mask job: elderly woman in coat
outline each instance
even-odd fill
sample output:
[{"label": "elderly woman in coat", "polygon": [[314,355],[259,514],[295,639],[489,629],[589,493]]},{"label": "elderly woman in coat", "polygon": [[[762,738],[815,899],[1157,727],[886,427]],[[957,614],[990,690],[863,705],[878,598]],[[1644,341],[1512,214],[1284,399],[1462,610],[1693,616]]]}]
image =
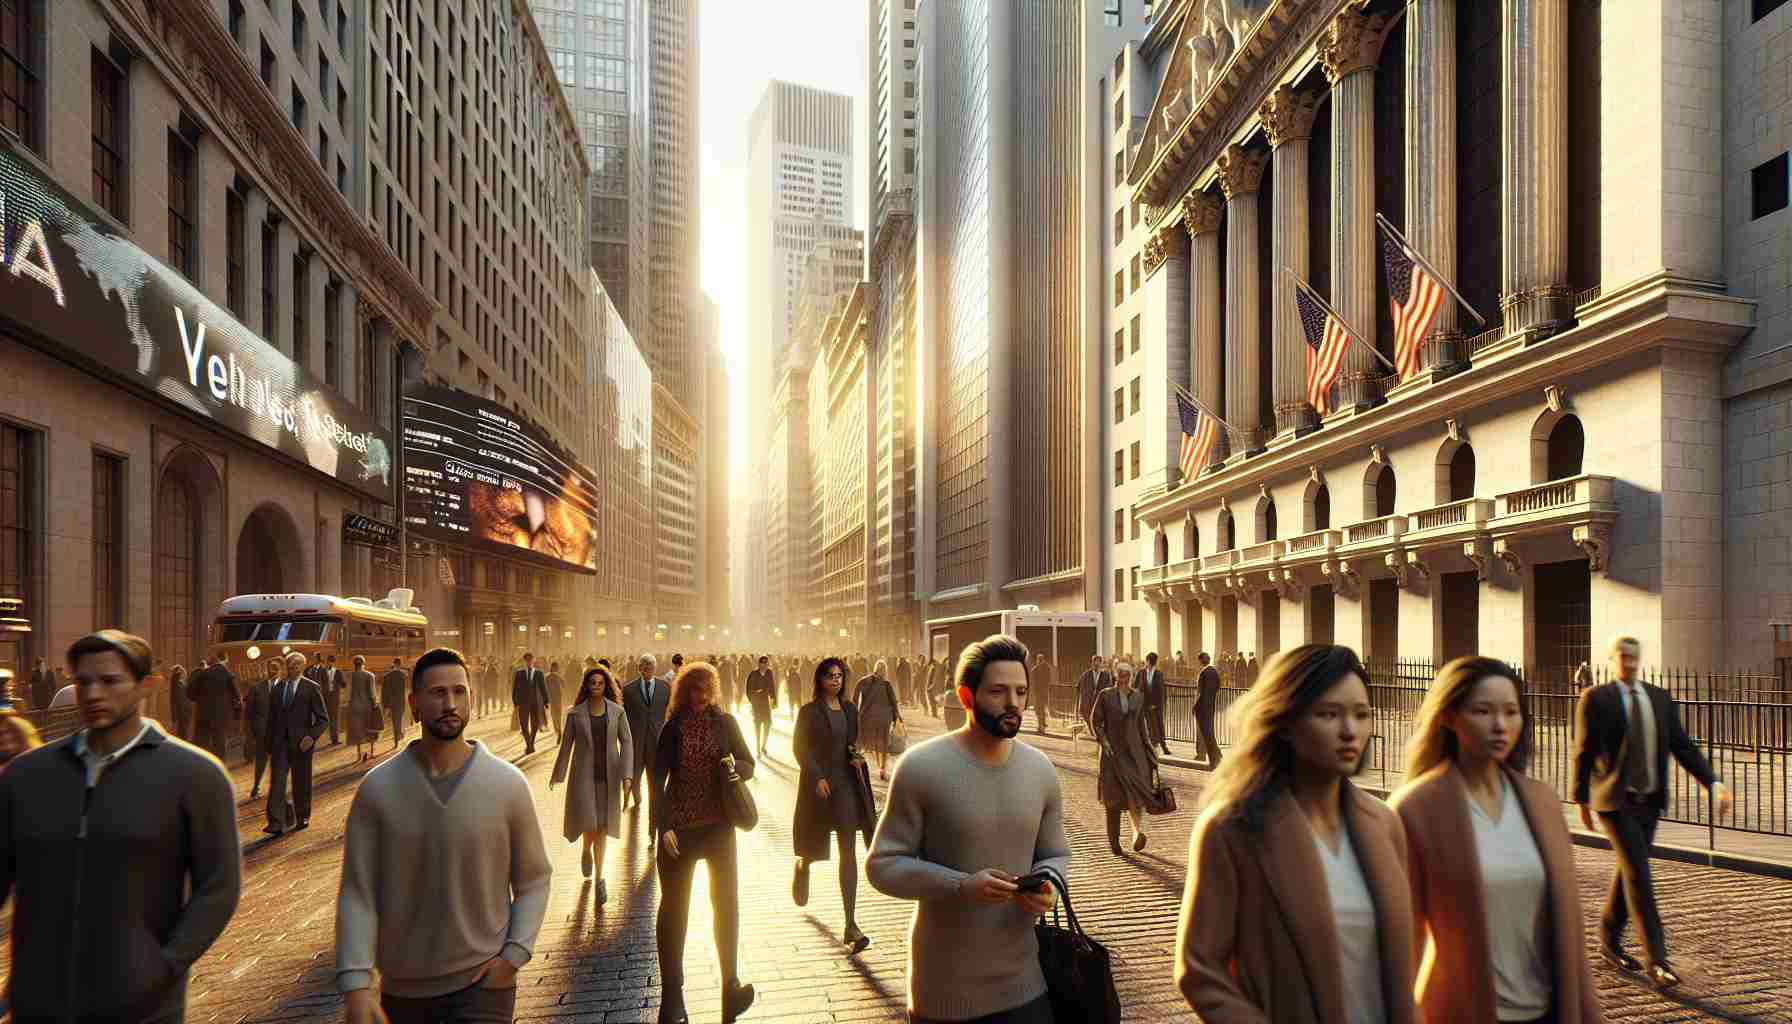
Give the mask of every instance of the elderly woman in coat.
[{"label": "elderly woman in coat", "polygon": [[880,779],[887,779],[887,765],[889,753],[889,734],[894,723],[902,720],[897,694],[888,679],[887,663],[879,659],[868,675],[858,682],[854,695],[854,703],[858,706],[859,720],[859,749],[875,753]]},{"label": "elderly woman in coat", "polygon": [[1159,812],[1156,774],[1158,762],[1146,729],[1145,694],[1133,685],[1134,671],[1131,663],[1123,660],[1115,666],[1115,684],[1099,692],[1090,714],[1090,729],[1100,746],[1098,795],[1106,810],[1109,847],[1116,856],[1124,855],[1119,842],[1122,811],[1130,816],[1135,836],[1132,850],[1142,852],[1148,840],[1141,813],[1147,810]]},{"label": "elderly woman in coat", "polygon": [[596,900],[600,904],[607,902],[607,888],[601,874],[607,836],[620,838],[622,796],[625,787],[633,787],[634,744],[624,711],[619,685],[608,669],[600,666],[586,670],[574,705],[568,712],[550,786],[568,781],[562,832],[568,842],[583,840],[581,867],[585,877],[598,873]]}]

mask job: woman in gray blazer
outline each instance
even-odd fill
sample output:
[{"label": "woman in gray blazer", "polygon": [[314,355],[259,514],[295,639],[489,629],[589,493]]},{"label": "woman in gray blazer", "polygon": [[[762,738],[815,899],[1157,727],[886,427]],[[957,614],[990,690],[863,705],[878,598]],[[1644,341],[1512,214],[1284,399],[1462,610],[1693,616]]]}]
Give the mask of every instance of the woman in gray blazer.
[{"label": "woman in gray blazer", "polygon": [[568,781],[562,832],[568,842],[583,839],[582,872],[588,878],[598,872],[596,899],[599,904],[607,902],[607,888],[601,874],[607,837],[620,837],[622,795],[625,787],[632,786],[633,740],[621,702],[620,688],[608,669],[600,666],[585,671],[575,705],[569,710],[549,787]]}]

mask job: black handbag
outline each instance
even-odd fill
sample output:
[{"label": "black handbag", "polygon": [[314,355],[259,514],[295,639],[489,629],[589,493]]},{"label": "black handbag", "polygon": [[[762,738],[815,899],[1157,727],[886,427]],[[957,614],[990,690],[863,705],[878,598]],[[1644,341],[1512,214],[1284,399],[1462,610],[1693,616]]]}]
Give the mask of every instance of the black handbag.
[{"label": "black handbag", "polygon": [[754,795],[746,782],[737,773],[732,755],[725,755],[720,765],[721,779],[721,800],[725,818],[735,828],[744,832],[752,831],[758,823],[759,813]]},{"label": "black handbag", "polygon": [[1113,981],[1111,955],[1103,945],[1089,938],[1079,925],[1063,875],[1054,869],[1046,867],[1045,872],[1058,889],[1062,916],[1055,906],[1050,923],[1042,917],[1035,923],[1040,965],[1048,986],[1048,997],[1055,1021],[1094,1024],[1117,1024],[1121,1019],[1120,1001]]}]

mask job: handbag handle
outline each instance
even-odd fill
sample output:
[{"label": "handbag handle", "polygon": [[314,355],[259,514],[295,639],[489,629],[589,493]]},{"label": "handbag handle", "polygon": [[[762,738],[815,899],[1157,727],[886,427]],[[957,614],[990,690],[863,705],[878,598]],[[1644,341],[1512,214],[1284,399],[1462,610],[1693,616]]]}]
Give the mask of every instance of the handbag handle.
[{"label": "handbag handle", "polygon": [[[1087,938],[1077,918],[1065,878],[1056,867],[1046,866],[1038,870],[1049,878],[1058,889],[1062,908],[1072,934],[1083,940]],[[1056,917],[1058,908],[1054,907],[1054,921]]]}]

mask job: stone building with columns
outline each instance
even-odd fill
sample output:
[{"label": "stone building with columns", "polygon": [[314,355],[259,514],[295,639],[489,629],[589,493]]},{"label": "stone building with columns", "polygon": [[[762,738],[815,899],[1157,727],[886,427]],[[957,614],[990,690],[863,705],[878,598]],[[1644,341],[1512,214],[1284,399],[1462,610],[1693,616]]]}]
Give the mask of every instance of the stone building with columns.
[{"label": "stone building with columns", "polygon": [[[1752,281],[1732,272],[1739,235],[1723,200],[1748,182],[1724,170],[1754,121],[1724,117],[1724,78],[1735,79],[1751,25],[1725,26],[1726,5],[1709,0],[1641,4],[1527,0],[1188,0],[1167,5],[1149,36],[1115,60],[1108,382],[1114,645],[1139,650],[1270,653],[1312,640],[1351,644],[1372,659],[1444,659],[1475,650],[1522,663],[1535,675],[1563,678],[1620,629],[1641,637],[1649,663],[1751,669],[1768,661],[1769,637],[1729,628],[1736,609],[1785,601],[1786,573],[1738,586],[1725,572],[1739,541],[1733,513],[1742,481],[1725,464],[1788,448],[1783,417],[1776,442],[1730,412],[1749,389],[1784,392],[1785,375],[1743,381],[1735,363],[1761,344]],[[1466,306],[1445,300],[1405,380],[1391,372],[1395,330],[1376,214],[1382,215],[1460,292]],[[1306,281],[1358,335],[1323,416],[1306,401],[1306,345],[1293,298],[1294,278]],[[1172,384],[1183,385],[1230,426],[1207,465],[1184,477]]]},{"label": "stone building with columns", "polygon": [[[76,635],[111,625],[143,634],[168,663],[196,664],[217,602],[234,593],[268,591],[366,592],[395,584],[395,568],[344,542],[343,519],[356,512],[391,523],[397,382],[430,345],[431,302],[396,258],[361,223],[350,200],[337,98],[353,90],[353,51],[315,3],[296,4],[292,21],[258,26],[237,5],[205,0],[39,2],[18,3],[0,46],[9,68],[0,124],[9,256],[15,270],[0,307],[0,593],[23,598],[34,632],[10,638],[0,657],[8,668],[58,654]],[[43,247],[28,252],[11,244],[35,236]],[[126,339],[137,351],[119,359]]]}]

